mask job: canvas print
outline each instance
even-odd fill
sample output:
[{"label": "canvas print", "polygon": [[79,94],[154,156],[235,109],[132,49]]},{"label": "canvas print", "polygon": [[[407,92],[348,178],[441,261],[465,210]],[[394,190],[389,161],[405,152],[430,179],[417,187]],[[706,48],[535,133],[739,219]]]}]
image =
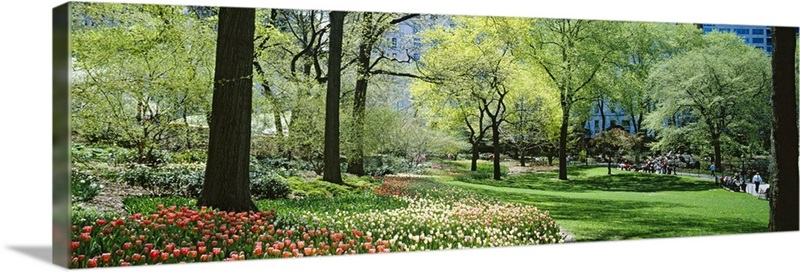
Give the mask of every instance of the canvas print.
[{"label": "canvas print", "polygon": [[65,253],[54,257],[71,269],[312,257],[522,246],[559,246],[553,244],[752,233],[797,229],[797,148],[796,79],[796,28],[698,23],[669,23],[289,9],[74,2],[66,4],[69,40],[64,53],[68,75],[68,221],[54,239]]}]

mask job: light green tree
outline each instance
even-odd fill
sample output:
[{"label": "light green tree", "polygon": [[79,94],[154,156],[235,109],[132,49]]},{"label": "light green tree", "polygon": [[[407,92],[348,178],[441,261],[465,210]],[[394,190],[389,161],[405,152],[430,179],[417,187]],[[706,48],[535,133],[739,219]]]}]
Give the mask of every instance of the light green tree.
[{"label": "light green tree", "polygon": [[654,66],[650,73],[649,82],[652,86],[655,109],[645,117],[645,127],[657,133],[656,149],[667,150],[675,143],[686,142],[713,149],[714,161],[718,168],[722,168],[723,146],[724,141],[732,141],[739,145],[745,145],[755,136],[766,132],[770,120],[769,107],[770,66],[768,57],[763,51],[747,45],[734,34],[713,32],[703,36],[703,46],[674,56]]}]

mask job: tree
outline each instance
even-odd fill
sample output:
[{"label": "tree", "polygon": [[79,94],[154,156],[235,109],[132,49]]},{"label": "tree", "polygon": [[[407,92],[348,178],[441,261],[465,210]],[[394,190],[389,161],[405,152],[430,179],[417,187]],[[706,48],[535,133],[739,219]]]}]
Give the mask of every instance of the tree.
[{"label": "tree", "polygon": [[249,168],[251,139],[251,116],[252,106],[254,39],[255,25],[255,8],[232,8],[220,7],[213,95],[208,155],[202,192],[196,205],[218,208],[225,211],[257,211],[258,209],[252,200],[250,192]]},{"label": "tree", "polygon": [[600,132],[592,140],[593,144],[599,149],[600,149],[603,156],[607,163],[608,171],[608,175],[611,175],[611,167],[613,159],[618,159],[621,151],[627,150],[634,146],[637,140],[629,134],[629,132],[619,128],[611,128],[611,129]]},{"label": "tree", "polygon": [[712,32],[703,36],[705,44],[702,48],[695,49],[674,56],[656,65],[650,73],[649,84],[653,84],[653,97],[656,102],[656,109],[644,118],[646,127],[656,132],[658,141],[656,148],[669,149],[669,142],[699,142],[713,148],[715,163],[718,168],[723,168],[722,159],[723,142],[739,134],[765,132],[752,126],[762,124],[768,119],[767,106],[770,67],[767,55],[763,51],[749,46],[733,34]]},{"label": "tree", "polygon": [[364,166],[363,162],[364,150],[364,119],[366,104],[367,92],[371,76],[376,73],[393,74],[397,74],[387,71],[381,70],[377,70],[376,67],[382,60],[391,60],[399,62],[398,58],[391,58],[382,54],[373,60],[372,55],[377,43],[390,26],[395,25],[417,16],[419,14],[411,14],[392,19],[393,14],[387,13],[364,12],[360,14],[361,20],[357,23],[360,27],[360,38],[357,55],[355,59],[357,66],[357,76],[353,104],[353,120],[352,133],[353,149],[348,159],[348,163],[347,172],[356,175],[364,175]]},{"label": "tree", "polygon": [[770,162],[771,173],[770,192],[770,212],[769,231],[798,231],[798,179],[798,168],[795,163],[798,159],[798,137],[797,92],[796,78],[797,74],[796,57],[798,27],[773,27],[772,85],[772,138]]},{"label": "tree", "polygon": [[570,117],[574,106],[577,102],[591,98],[585,90],[588,84],[594,80],[596,75],[610,63],[612,59],[618,57],[618,41],[625,39],[619,30],[620,23],[605,21],[565,19],[544,19],[538,20],[526,19],[515,27],[519,32],[507,36],[510,40],[519,39],[515,52],[544,69],[549,77],[559,90],[560,103],[562,111],[559,144],[559,179],[567,181],[567,146],[570,123]]},{"label": "tree", "polygon": [[340,158],[339,148],[340,144],[339,139],[339,103],[341,80],[341,62],[342,42],[344,18],[347,13],[339,11],[330,11],[330,21],[331,27],[329,41],[329,50],[328,73],[326,103],[324,162],[323,180],[334,183],[343,184],[341,174],[339,158]]},{"label": "tree", "polygon": [[214,49],[212,24],[210,19],[202,19],[180,13],[178,6],[149,5],[128,5],[108,3],[76,3],[72,28],[74,67],[71,97],[72,117],[72,129],[82,138],[89,141],[119,145],[137,149],[135,163],[158,164],[157,157],[152,154],[159,149],[194,148],[201,145],[199,130],[189,124],[189,115],[204,115],[210,102],[212,54]]},{"label": "tree", "polygon": [[[426,33],[426,39],[436,45],[423,53],[421,73],[440,80],[436,83],[449,92],[444,95],[454,100],[455,106],[461,103],[468,103],[477,107],[481,122],[485,116],[492,131],[493,164],[494,168],[493,179],[501,180],[500,167],[500,126],[506,118],[506,107],[505,100],[510,91],[518,86],[512,86],[511,81],[514,72],[520,68],[511,53],[511,48],[510,44],[499,38],[500,26],[491,18],[462,17],[452,19],[459,24],[456,28],[446,30],[441,28]],[[470,126],[473,136],[476,128]]]}]

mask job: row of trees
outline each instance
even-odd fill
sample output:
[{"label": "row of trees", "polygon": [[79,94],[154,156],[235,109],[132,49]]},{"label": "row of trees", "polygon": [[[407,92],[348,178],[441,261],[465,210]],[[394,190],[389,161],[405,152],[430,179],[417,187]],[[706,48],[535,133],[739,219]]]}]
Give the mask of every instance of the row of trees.
[{"label": "row of trees", "polygon": [[[526,152],[538,149],[540,153],[558,151],[560,179],[567,180],[566,165],[570,140],[584,138],[584,127],[594,105],[602,113],[609,103],[624,110],[631,120],[630,133],[641,137],[656,134],[655,150],[712,151],[717,165],[721,165],[723,149],[730,154],[746,149],[759,154],[766,153],[769,141],[769,97],[770,77],[769,56],[762,50],[748,46],[732,33],[710,33],[704,36],[695,25],[652,23],[596,21],[561,19],[522,19],[479,17],[458,17],[455,28],[440,27],[425,33],[427,43],[434,45],[424,53],[419,70],[427,77],[416,81],[412,93],[432,124],[466,137],[473,147],[473,170],[479,144],[490,136],[494,151],[495,179],[499,179],[499,155],[502,139],[523,159]],[[604,117],[602,127],[608,129]]]}]

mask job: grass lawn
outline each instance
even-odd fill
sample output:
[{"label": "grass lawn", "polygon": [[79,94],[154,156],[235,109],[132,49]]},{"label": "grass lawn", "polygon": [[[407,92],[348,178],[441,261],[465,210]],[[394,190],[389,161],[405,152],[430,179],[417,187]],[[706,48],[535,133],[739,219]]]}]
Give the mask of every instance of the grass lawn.
[{"label": "grass lawn", "polygon": [[[443,182],[508,201],[534,205],[543,210],[548,210],[557,223],[574,234],[576,241],[590,241],[655,238],[767,232],[769,208],[768,202],[746,194],[729,192],[714,186],[713,181],[686,177],[628,172],[612,170],[612,175],[608,177],[606,168],[600,167],[590,168],[572,167],[568,170],[570,181],[557,180],[557,172],[530,173],[504,177],[502,181],[495,181],[483,174],[449,176],[438,179]],[[451,164],[460,168],[469,164]],[[481,167],[478,171],[485,171],[491,167]],[[453,172],[463,173],[463,168]]]}]

